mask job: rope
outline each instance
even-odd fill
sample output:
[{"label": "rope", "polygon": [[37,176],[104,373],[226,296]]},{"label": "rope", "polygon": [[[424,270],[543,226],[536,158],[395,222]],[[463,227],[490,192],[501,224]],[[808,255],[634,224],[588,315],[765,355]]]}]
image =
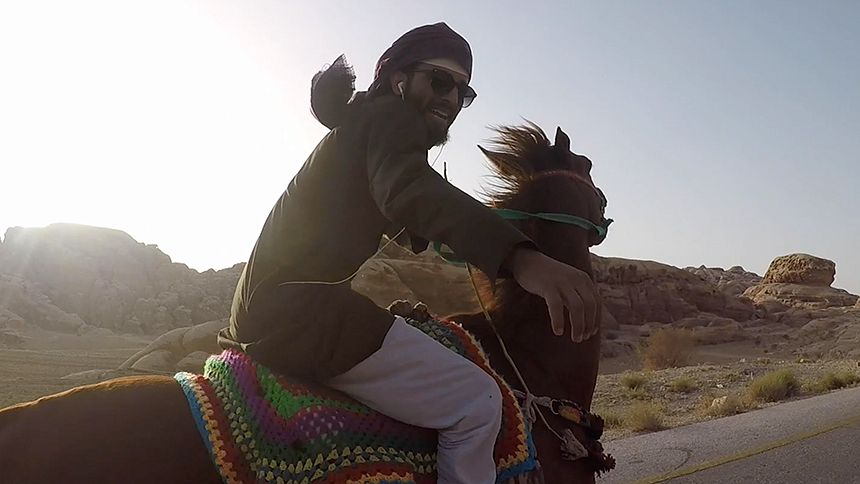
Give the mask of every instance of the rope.
[{"label": "rope", "polygon": [[535,421],[535,413],[543,423],[561,442],[562,459],[574,461],[583,458],[588,457],[589,453],[585,447],[576,437],[570,429],[564,429],[563,435],[556,431],[548,422],[539,406],[545,406],[552,409],[552,399],[548,397],[537,397],[529,390],[526,382],[509,353],[500,335],[496,329],[479,293],[470,264],[466,263],[471,283],[483,313],[498,340],[504,355],[514,371],[525,392],[513,390],[516,397],[524,399],[523,408],[526,417],[532,426]]},{"label": "rope", "polygon": [[548,408],[552,408],[552,398],[548,397],[540,397],[519,390],[513,389],[513,392],[515,397],[523,400],[523,409],[527,419],[532,422],[536,421],[537,417],[536,410],[538,405]]},{"label": "rope", "polygon": [[362,264],[350,275],[338,281],[290,281],[279,283],[278,286],[292,285],[297,284],[322,285],[340,285],[349,281],[356,277],[367,262],[375,258],[402,233],[406,230],[406,227],[402,227],[399,232],[392,237],[383,245],[369,258]]},{"label": "rope", "polygon": [[549,423],[540,409],[535,404],[541,405],[545,399],[550,402],[552,400],[547,397],[537,397],[532,394],[527,385],[517,366],[510,355],[500,335],[496,329],[490,316],[480,296],[474,277],[471,265],[467,263],[466,264],[472,286],[476,294],[477,299],[484,315],[499,343],[506,359],[513,369],[517,377],[525,392],[514,390],[515,395],[519,398],[524,398],[523,408],[526,415],[532,423],[535,421],[535,414],[537,414],[546,426],[557,438],[566,443],[566,439],[555,430]]}]

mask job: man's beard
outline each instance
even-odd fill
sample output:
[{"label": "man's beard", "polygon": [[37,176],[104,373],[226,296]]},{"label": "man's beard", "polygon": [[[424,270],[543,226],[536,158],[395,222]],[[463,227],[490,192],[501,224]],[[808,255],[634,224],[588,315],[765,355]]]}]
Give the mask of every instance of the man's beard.
[{"label": "man's beard", "polygon": [[436,146],[440,146],[447,143],[450,139],[449,127],[442,131],[437,130],[428,126],[428,144],[430,145],[428,149]]},{"label": "man's beard", "polygon": [[[445,144],[450,140],[450,136],[449,132],[453,119],[443,129],[437,128],[427,122],[427,149],[428,149]],[[411,101],[415,107],[425,115],[431,110],[431,105],[426,105],[407,95],[406,100]],[[412,79],[408,79],[406,86],[406,92],[410,92]]]},{"label": "man's beard", "polygon": [[[450,128],[454,120],[453,118],[445,124],[444,128],[436,124],[428,122],[427,125],[427,129],[428,143],[430,148],[443,145],[450,140]],[[428,112],[434,107],[431,104],[422,108],[425,112],[425,116],[436,117]]]}]

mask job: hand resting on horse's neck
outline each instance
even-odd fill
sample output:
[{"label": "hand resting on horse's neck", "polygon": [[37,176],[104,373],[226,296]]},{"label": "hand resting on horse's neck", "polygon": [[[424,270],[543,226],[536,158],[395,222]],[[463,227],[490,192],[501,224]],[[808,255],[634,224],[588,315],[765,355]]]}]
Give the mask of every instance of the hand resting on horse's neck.
[{"label": "hand resting on horse's neck", "polygon": [[546,300],[553,330],[556,335],[563,335],[565,320],[563,311],[566,307],[570,313],[571,329],[571,340],[578,343],[592,336],[598,331],[602,309],[598,292],[589,275],[577,268],[551,258],[538,251],[528,247],[516,247],[505,262],[505,266],[510,270],[518,284],[525,290]]}]

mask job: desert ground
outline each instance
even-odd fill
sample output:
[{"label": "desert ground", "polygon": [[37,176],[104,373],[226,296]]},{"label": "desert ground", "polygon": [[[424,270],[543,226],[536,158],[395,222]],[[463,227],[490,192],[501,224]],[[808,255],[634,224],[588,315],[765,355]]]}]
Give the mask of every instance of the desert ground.
[{"label": "desert ground", "polygon": [[80,384],[79,380],[64,378],[68,375],[79,372],[101,368],[116,368],[150,341],[144,338],[99,336],[95,337],[82,337],[57,333],[45,332],[35,341],[14,349],[0,349],[0,408],[17,403],[28,401],[69,389]]}]

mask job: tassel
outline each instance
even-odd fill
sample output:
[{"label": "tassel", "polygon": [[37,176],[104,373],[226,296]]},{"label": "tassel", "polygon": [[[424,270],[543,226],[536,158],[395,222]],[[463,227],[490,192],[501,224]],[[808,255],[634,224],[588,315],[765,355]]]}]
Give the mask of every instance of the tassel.
[{"label": "tassel", "polygon": [[588,456],[588,451],[582,443],[578,440],[570,429],[565,429],[563,433],[561,447],[562,453],[562,457],[566,460],[574,461]]}]

